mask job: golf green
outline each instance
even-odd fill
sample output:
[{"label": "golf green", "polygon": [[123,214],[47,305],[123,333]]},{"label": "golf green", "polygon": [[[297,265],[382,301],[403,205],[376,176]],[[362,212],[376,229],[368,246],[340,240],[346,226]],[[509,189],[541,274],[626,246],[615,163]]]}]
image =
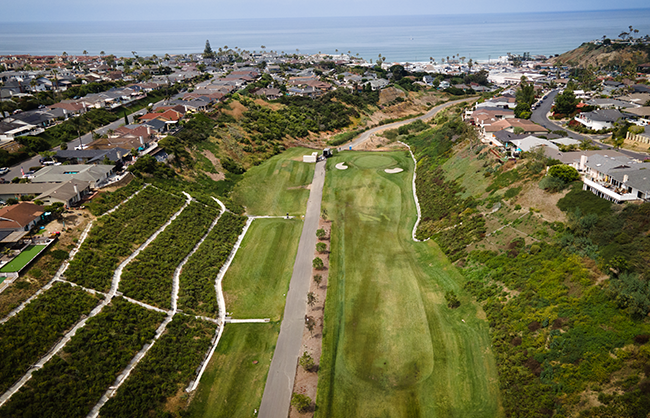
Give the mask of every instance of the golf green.
[{"label": "golf green", "polygon": [[396,163],[396,160],[389,156],[383,155],[378,155],[374,153],[370,155],[365,155],[354,159],[354,165],[360,168],[386,168]]},{"label": "golf green", "polygon": [[[333,165],[343,161],[357,167],[363,166],[377,168],[396,164],[412,174],[414,164],[406,151],[379,154],[375,153],[344,152],[329,160],[322,205],[333,222],[328,291],[325,312],[324,340],[319,375],[316,417],[497,417],[502,415],[499,403],[498,378],[484,314],[463,290],[464,279],[433,242],[412,242],[411,232],[416,216],[410,175],[393,176],[381,170],[336,170]],[[463,302],[459,309],[448,309],[443,295],[449,290],[455,291]]]}]

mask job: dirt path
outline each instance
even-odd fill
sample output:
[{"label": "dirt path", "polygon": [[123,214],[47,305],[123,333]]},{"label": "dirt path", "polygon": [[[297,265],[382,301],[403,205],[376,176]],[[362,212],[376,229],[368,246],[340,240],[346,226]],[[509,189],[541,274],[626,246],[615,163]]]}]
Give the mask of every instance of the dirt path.
[{"label": "dirt path", "polygon": [[[326,300],[329,271],[329,238],[331,235],[331,221],[324,221],[322,218],[319,223],[319,228],[325,229],[327,239],[319,241],[325,243],[328,247],[325,253],[314,252],[314,257],[320,257],[324,263],[324,268],[321,270],[312,270],[312,276],[320,275],[322,280],[319,284],[315,280],[311,280],[310,287],[310,291],[316,298],[315,303],[308,307],[306,316],[313,325],[311,332],[306,325],[302,336],[301,347],[302,353],[308,353],[313,360],[315,365],[312,370],[306,370],[299,365],[296,370],[296,374],[293,389],[293,393],[303,394],[308,396],[312,401],[316,400],[318,381],[318,371],[322,350],[322,344],[324,320],[324,309]],[[310,411],[305,413],[301,413],[292,406],[289,414],[289,418],[313,417],[314,411]]]}]

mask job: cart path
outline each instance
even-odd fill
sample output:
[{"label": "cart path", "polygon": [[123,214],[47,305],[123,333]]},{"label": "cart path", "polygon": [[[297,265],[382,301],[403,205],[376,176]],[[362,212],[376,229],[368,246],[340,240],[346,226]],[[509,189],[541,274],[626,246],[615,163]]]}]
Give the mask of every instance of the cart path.
[{"label": "cart path", "polygon": [[266,382],[259,412],[259,418],[275,418],[288,416],[302,337],[305,321],[305,315],[307,308],[307,298],[311,277],[313,256],[317,240],[316,233],[320,219],[322,195],[326,170],[326,161],[320,161],[316,165],[302,230],[289,289],[287,293],[284,314],[276,346]]},{"label": "cart path", "polygon": [[473,101],[477,99],[477,97],[460,99],[438,105],[429,110],[428,112],[423,115],[412,118],[383,125],[370,129],[362,133],[355,139],[351,142],[340,146],[341,149],[348,148],[354,148],[368,140],[371,135],[387,129],[393,129],[413,122],[417,120],[426,120],[431,118],[437,114],[440,111],[448,107],[467,101]]}]

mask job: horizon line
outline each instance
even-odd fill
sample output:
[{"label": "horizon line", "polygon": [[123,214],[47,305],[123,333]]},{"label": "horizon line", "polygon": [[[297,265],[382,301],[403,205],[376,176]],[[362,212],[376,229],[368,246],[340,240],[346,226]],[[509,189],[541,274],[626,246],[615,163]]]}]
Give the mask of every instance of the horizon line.
[{"label": "horizon line", "polygon": [[380,18],[403,17],[444,16],[468,16],[491,15],[509,15],[542,14],[577,13],[594,12],[640,11],[650,11],[650,7],[646,7],[638,8],[597,9],[586,10],[582,9],[575,10],[537,11],[492,12],[472,13],[450,13],[428,14],[416,14],[366,15],[341,15],[319,16],[294,16],[272,17],[249,17],[193,18],[163,19],[153,19],[149,20],[140,18],[113,20],[115,19],[97,20],[82,19],[80,20],[4,20],[0,19],[0,23],[73,23],[85,22],[89,23],[106,22],[152,22],[156,21],[163,22],[196,21],[217,21],[240,20],[262,20],[285,19],[320,19],[343,18]]}]

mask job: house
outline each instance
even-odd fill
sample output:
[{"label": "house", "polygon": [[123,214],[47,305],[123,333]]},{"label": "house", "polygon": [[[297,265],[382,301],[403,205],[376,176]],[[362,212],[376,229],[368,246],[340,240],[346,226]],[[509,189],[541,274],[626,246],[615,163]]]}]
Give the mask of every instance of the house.
[{"label": "house", "polygon": [[548,132],[547,129],[528,120],[515,118],[508,118],[499,120],[489,125],[484,126],[480,129],[483,137],[483,141],[498,146],[502,146],[502,144],[495,142],[496,138],[494,134],[499,131],[504,130],[514,133],[518,132],[524,134],[539,134]]},{"label": "house", "polygon": [[631,108],[637,107],[639,106],[627,101],[620,100],[612,98],[595,98],[590,100],[586,101],[586,104],[592,106],[596,106],[602,109],[612,109]]},{"label": "house", "polygon": [[621,203],[625,201],[650,200],[650,163],[643,163],[626,156],[613,156],[602,153],[589,156],[581,156],[579,168],[584,173],[583,182],[583,190],[591,191],[600,197],[616,203]]},{"label": "house", "polygon": [[272,100],[279,99],[283,95],[281,91],[279,89],[275,88],[260,88],[252,91],[251,90],[251,94],[265,97],[268,100]]},{"label": "house", "polygon": [[32,183],[64,183],[72,180],[77,181],[85,181],[91,183],[91,187],[96,188],[100,188],[113,174],[114,165],[86,165],[81,164],[77,165],[70,165],[48,166],[41,169],[35,173],[32,179]]},{"label": "house", "polygon": [[575,120],[588,128],[596,131],[608,129],[612,129],[614,125],[619,119],[629,117],[619,111],[612,109],[600,109],[590,112],[582,112],[575,116],[574,120]]},{"label": "house", "polygon": [[3,207],[0,211],[0,242],[5,243],[15,243],[21,239],[40,221],[44,211],[42,206],[27,202],[20,202],[20,203]]},{"label": "house", "polygon": [[46,205],[51,205],[57,202],[63,203],[66,208],[69,208],[74,206],[90,193],[91,186],[92,182],[73,180],[61,184],[57,184],[53,187],[37,196],[36,199],[41,201]]},{"label": "house", "polygon": [[515,117],[514,111],[510,109],[481,107],[477,109],[470,114],[468,119],[472,122],[475,126],[480,127],[486,126],[503,119],[510,119]]},{"label": "house", "polygon": [[477,109],[483,107],[493,108],[512,109],[516,108],[516,101],[515,97],[511,96],[507,96],[503,95],[503,96],[496,97],[476,105]]},{"label": "house", "polygon": [[121,163],[124,157],[130,154],[128,150],[120,148],[102,149],[63,150],[58,150],[54,157],[58,162],[70,162],[74,164],[101,164],[107,160],[114,164]]}]

